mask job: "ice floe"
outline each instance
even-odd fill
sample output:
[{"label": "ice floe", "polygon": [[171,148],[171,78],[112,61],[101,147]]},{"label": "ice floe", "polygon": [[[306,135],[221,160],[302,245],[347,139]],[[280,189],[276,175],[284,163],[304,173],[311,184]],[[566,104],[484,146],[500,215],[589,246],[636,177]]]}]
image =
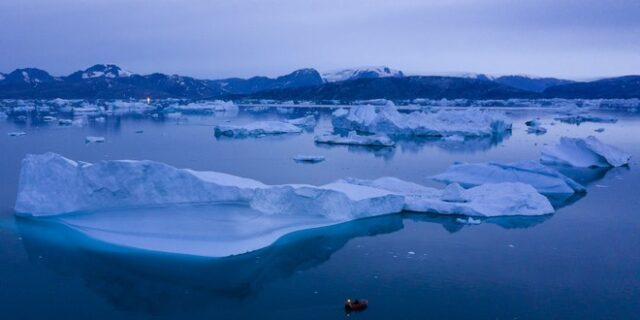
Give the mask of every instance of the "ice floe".
[{"label": "ice floe", "polygon": [[105,142],[105,138],[104,137],[94,136],[88,136],[85,138],[85,142],[88,143],[101,143]]},{"label": "ice floe", "polygon": [[314,139],[316,143],[327,144],[355,145],[361,146],[384,147],[391,147],[395,146],[395,142],[388,137],[383,135],[360,135],[355,131],[351,131],[345,136],[337,134],[325,134],[317,135]]},{"label": "ice floe", "polygon": [[217,136],[240,137],[238,138],[267,135],[294,134],[302,133],[303,131],[300,127],[290,123],[281,121],[258,121],[243,125],[216,125],[214,128],[216,137]]},{"label": "ice floe", "polygon": [[310,115],[299,118],[291,119],[286,120],[286,122],[299,127],[304,128],[312,128],[316,126],[317,125],[317,121],[315,117],[316,116]]},{"label": "ice floe", "polygon": [[583,186],[553,169],[543,165],[536,161],[522,161],[508,164],[488,162],[490,163],[465,163],[455,164],[451,166],[444,172],[431,178],[437,181],[447,183],[458,183],[465,187],[473,187],[488,183],[516,182],[528,184],[532,186],[539,192],[543,194],[549,195],[572,194],[578,192],[585,192],[586,190]]},{"label": "ice floe", "polygon": [[18,132],[11,132],[7,133],[8,136],[15,137],[22,136],[26,135],[26,132],[22,131]]},{"label": "ice floe", "polygon": [[324,156],[310,155],[298,155],[293,158],[295,162],[312,163],[316,163],[320,162],[325,161],[325,157]]},{"label": "ice floe", "polygon": [[586,138],[576,138],[562,137],[557,145],[544,149],[540,158],[541,162],[554,165],[580,167],[617,167],[626,165],[630,162],[631,155],[613,146],[603,143],[594,136],[590,136]]},{"label": "ice floe", "polygon": [[344,109],[336,110],[332,115],[332,124],[335,129],[344,130],[353,130],[373,134],[383,134],[393,137],[432,137],[457,135],[462,136],[491,136],[495,134],[503,134],[511,129],[512,123],[499,112],[486,112],[472,109],[466,110],[442,110],[434,113],[417,111],[410,113],[400,113],[395,106],[378,107],[369,105],[355,106],[348,110]]}]

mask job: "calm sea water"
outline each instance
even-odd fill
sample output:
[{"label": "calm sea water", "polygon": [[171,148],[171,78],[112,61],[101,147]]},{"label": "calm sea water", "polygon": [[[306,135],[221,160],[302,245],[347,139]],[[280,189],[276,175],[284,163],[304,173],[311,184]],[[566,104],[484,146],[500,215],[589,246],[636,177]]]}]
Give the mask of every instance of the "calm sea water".
[{"label": "calm sea water", "polygon": [[[313,144],[313,134],[236,140],[214,138],[212,124],[225,122],[240,123],[258,119],[296,117],[309,110],[284,115],[273,112],[254,114],[242,110],[238,116],[189,116],[184,119],[155,120],[131,117],[116,118],[82,127],[61,127],[54,124],[0,120],[0,313],[2,319],[44,319],[49,317],[76,319],[336,319],[347,317],[366,319],[636,319],[640,313],[640,170],[640,117],[616,115],[621,120],[614,124],[585,123],[579,126],[553,122],[553,113],[539,110],[508,111],[515,122],[512,135],[500,139],[447,143],[436,141],[404,141],[394,150],[375,150],[342,146],[326,147]],[[554,215],[544,217],[495,219],[472,227],[457,224],[454,217],[431,215],[390,215],[289,234],[268,248],[227,259],[208,259],[118,250],[90,240],[57,225],[41,221],[14,218],[13,212],[21,160],[25,154],[53,151],[75,160],[92,162],[107,159],[152,159],[179,167],[226,172],[271,183],[327,183],[343,177],[374,178],[389,175],[437,187],[426,177],[443,171],[455,161],[511,161],[535,159],[544,145],[556,143],[560,136],[584,137],[592,134],[633,154],[631,166],[577,177],[588,186],[588,195],[560,207]],[[346,316],[341,303],[349,296],[369,299],[370,309]],[[526,134],[524,121],[539,116],[550,132],[539,136]],[[296,164],[291,158],[298,154],[325,154],[327,161],[315,165]],[[84,137],[90,135],[105,136],[106,144],[85,144]],[[329,130],[328,112],[320,112],[321,122],[315,132]],[[8,137],[7,131],[27,131],[26,137]],[[605,128],[604,133],[594,133],[595,128]]]}]

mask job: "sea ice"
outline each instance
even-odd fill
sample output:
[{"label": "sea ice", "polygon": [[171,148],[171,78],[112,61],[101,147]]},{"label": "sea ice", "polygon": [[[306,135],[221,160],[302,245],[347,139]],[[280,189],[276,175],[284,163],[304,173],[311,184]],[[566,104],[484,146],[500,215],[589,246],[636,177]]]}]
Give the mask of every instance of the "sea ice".
[{"label": "sea ice", "polygon": [[548,164],[578,167],[617,167],[629,164],[631,155],[613,146],[603,143],[594,136],[590,136],[584,139],[576,138],[562,137],[557,145],[549,147],[542,151],[541,162]]},{"label": "sea ice", "polygon": [[6,134],[9,136],[15,137],[19,136],[23,136],[26,135],[26,132],[20,131],[22,132],[10,132]]},{"label": "sea ice", "polygon": [[447,183],[458,183],[465,187],[473,187],[488,183],[516,182],[528,184],[532,186],[539,192],[546,195],[551,195],[572,194],[576,192],[585,192],[586,190],[583,186],[553,169],[543,165],[536,161],[522,161],[508,164],[498,163],[465,163],[455,164],[451,166],[444,172],[431,178],[437,181]]},{"label": "sea ice", "polygon": [[488,136],[503,134],[511,129],[511,123],[501,113],[480,111],[475,109],[463,110],[443,110],[434,113],[417,111],[410,113],[400,113],[395,106],[389,105],[381,107],[366,105],[362,106],[354,106],[350,110],[342,109],[336,110],[332,115],[332,123],[335,129],[344,130],[353,130],[373,134],[383,134],[393,137],[430,137],[459,135],[460,136]]},{"label": "sea ice", "polygon": [[358,145],[363,146],[382,147],[391,147],[395,146],[395,142],[388,137],[383,135],[369,135],[371,136],[358,135],[356,131],[350,131],[347,136],[336,135],[332,134],[326,134],[315,136],[315,143],[331,144]]},{"label": "sea ice", "polygon": [[280,121],[260,121],[242,125],[216,125],[214,128],[216,136],[220,136],[239,137],[239,138],[246,137],[268,135],[291,134],[295,134],[302,133],[303,130],[299,127],[291,123]]}]

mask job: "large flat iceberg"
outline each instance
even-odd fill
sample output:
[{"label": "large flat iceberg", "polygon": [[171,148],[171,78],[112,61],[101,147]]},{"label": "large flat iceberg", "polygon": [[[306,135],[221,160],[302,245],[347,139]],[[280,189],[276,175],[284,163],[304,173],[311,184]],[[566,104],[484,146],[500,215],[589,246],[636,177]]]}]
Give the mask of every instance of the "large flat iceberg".
[{"label": "large flat iceberg", "polygon": [[541,162],[554,165],[578,167],[617,167],[626,165],[630,162],[631,155],[613,146],[603,143],[594,136],[590,136],[584,139],[576,138],[562,137],[557,145],[547,148],[542,151]]},{"label": "large flat iceberg", "polygon": [[480,111],[475,109],[463,110],[442,110],[438,112],[424,112],[418,111],[410,113],[400,113],[395,106],[386,106],[380,107],[366,105],[353,107],[349,110],[343,109],[336,110],[332,115],[332,124],[335,129],[344,130],[353,130],[373,134],[384,134],[393,137],[435,137],[456,135],[461,136],[490,136],[504,134],[511,129],[512,123],[500,113]]},{"label": "large flat iceberg", "polygon": [[554,211],[549,201],[532,187],[521,183],[503,183],[485,184],[467,189],[453,183],[444,189],[431,188],[393,178],[382,178],[374,180],[345,179],[319,186],[300,184],[268,185],[258,181],[217,172],[206,172],[175,168],[169,165],[152,161],[116,160],[93,163],[77,162],[53,153],[29,155],[23,160],[15,209],[18,215],[35,217],[54,216],[56,220],[93,239],[120,246],[156,251],[208,256],[224,256],[243,253],[267,246],[286,234],[296,231],[336,224],[355,219],[408,211],[463,215],[478,217],[547,215]]},{"label": "large flat iceberg", "polygon": [[356,131],[350,131],[346,136],[342,136],[337,134],[323,134],[315,136],[314,140],[316,143],[325,144],[354,145],[360,146],[383,147],[391,147],[395,146],[395,142],[388,137],[383,135],[358,135]]},{"label": "large flat iceberg", "polygon": [[539,192],[543,194],[550,195],[572,194],[578,192],[585,192],[586,190],[583,186],[553,169],[545,166],[536,161],[524,161],[507,164],[490,162],[488,163],[465,163],[455,164],[451,166],[444,172],[432,177],[436,181],[447,183],[458,183],[465,187],[473,187],[488,183],[516,182],[528,184],[532,186]]}]

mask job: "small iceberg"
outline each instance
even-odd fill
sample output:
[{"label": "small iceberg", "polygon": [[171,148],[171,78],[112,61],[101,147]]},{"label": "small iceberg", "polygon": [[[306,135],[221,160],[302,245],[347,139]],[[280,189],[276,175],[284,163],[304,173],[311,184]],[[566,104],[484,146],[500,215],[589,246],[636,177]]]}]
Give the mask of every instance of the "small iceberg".
[{"label": "small iceberg", "polygon": [[292,119],[287,119],[286,122],[299,127],[307,129],[311,129],[315,127],[317,125],[317,121],[315,117],[316,116],[310,115],[304,117]]},{"label": "small iceberg", "polygon": [[616,123],[618,119],[607,117],[602,117],[591,115],[570,115],[568,116],[558,117],[554,119],[565,123],[574,124],[578,125],[585,122],[604,123]]},{"label": "small iceberg", "polygon": [[403,137],[444,137],[453,135],[478,137],[485,136],[502,135],[511,130],[512,125],[510,121],[500,113],[479,111],[475,109],[461,110],[444,110],[434,113],[418,111],[410,113],[400,113],[394,105],[379,107],[369,105],[353,106],[350,110],[338,109],[332,115],[332,124],[335,129],[349,131],[353,130],[373,134],[383,134],[394,138]]},{"label": "small iceberg", "polygon": [[308,163],[318,163],[326,160],[324,156],[304,155],[298,155],[293,158],[295,162]]},{"label": "small iceberg", "polygon": [[528,184],[532,186],[539,192],[546,195],[553,195],[572,194],[578,192],[586,192],[585,187],[555,170],[543,165],[536,161],[522,161],[507,164],[488,162],[490,163],[465,163],[455,164],[449,167],[445,172],[432,177],[433,180],[445,183],[458,183],[465,187],[473,187],[488,183],[518,182]]},{"label": "small iceberg", "polygon": [[8,136],[15,137],[22,136],[26,135],[26,132],[22,131],[18,132],[11,132],[7,133]]},{"label": "small iceberg", "polygon": [[300,127],[290,123],[281,121],[260,121],[258,122],[254,122],[244,125],[216,125],[214,128],[216,136],[223,136],[240,138],[249,137],[254,137],[266,135],[298,134],[304,132]]},{"label": "small iceberg", "polygon": [[88,136],[85,138],[85,142],[88,143],[103,143],[105,142],[105,138],[104,137],[94,136]]},{"label": "small iceberg", "polygon": [[590,136],[584,139],[576,138],[562,137],[557,145],[547,148],[543,151],[540,159],[542,163],[561,166],[584,167],[617,167],[626,165],[630,162],[631,155],[613,146],[603,143],[594,136]]},{"label": "small iceberg", "polygon": [[343,136],[334,134],[325,134],[316,136],[314,140],[316,143],[325,144],[355,145],[361,146],[384,147],[391,147],[395,146],[395,142],[386,136],[380,135],[369,135],[371,136],[358,135],[356,131],[350,131],[347,136]]},{"label": "small iceberg", "polygon": [[52,116],[45,116],[42,118],[44,122],[53,122],[57,120],[57,118]]},{"label": "small iceberg", "polygon": [[547,129],[541,126],[540,122],[537,120],[532,120],[525,122],[525,123],[527,127],[527,133],[539,135],[545,134],[547,131]]}]

